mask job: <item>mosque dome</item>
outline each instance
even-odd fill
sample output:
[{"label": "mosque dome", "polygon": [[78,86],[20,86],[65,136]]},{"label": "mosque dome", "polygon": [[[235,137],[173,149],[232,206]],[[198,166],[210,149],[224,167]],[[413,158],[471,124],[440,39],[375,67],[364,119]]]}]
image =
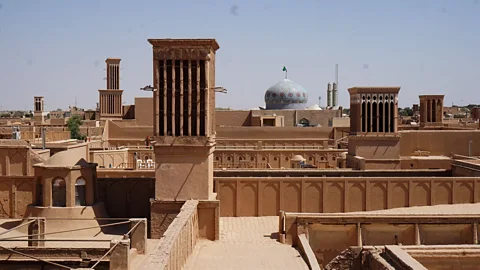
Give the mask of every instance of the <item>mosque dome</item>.
[{"label": "mosque dome", "polygon": [[266,109],[305,109],[306,104],[308,100],[308,96],[306,91],[304,88],[293,81],[288,79],[285,79],[278,82],[266,90],[265,97]]}]

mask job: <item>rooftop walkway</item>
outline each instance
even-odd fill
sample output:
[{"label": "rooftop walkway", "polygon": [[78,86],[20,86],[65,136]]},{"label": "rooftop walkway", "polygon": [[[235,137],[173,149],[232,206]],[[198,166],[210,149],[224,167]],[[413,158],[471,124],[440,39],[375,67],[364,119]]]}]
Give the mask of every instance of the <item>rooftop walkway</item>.
[{"label": "rooftop walkway", "polygon": [[210,270],[217,269],[304,269],[309,269],[298,251],[294,247],[277,242],[276,237],[276,231],[278,231],[278,217],[220,217],[220,240],[216,241],[200,240],[196,245],[193,253],[189,258],[184,269],[188,270],[192,269],[199,270],[206,269]]}]

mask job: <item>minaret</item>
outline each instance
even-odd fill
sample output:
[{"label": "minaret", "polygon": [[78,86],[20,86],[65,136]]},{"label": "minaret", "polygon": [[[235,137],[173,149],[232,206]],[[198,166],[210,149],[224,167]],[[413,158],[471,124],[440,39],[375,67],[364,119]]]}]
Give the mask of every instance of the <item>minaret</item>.
[{"label": "minaret", "polygon": [[333,107],[332,106],[332,85],[333,84],[329,83],[327,85],[327,108]]},{"label": "minaret", "polygon": [[338,87],[336,82],[335,81],[332,85],[332,107],[336,108],[338,105]]}]

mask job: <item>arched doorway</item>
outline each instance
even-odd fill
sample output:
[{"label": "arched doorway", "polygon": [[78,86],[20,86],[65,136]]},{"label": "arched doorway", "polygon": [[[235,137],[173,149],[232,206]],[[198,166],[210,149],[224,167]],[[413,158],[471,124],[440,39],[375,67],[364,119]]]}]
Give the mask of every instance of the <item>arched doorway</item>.
[{"label": "arched doorway", "polygon": [[57,207],[65,207],[66,205],[66,184],[64,179],[58,178],[52,182],[52,206]]},{"label": "arched doorway", "polygon": [[75,205],[78,206],[86,206],[86,181],[82,178],[80,178],[76,180],[75,187]]}]

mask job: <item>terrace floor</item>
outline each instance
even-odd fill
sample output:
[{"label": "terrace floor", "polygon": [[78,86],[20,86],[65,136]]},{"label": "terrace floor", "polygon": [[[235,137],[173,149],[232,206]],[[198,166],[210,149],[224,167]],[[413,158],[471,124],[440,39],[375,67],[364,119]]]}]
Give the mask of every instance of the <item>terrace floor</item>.
[{"label": "terrace floor", "polygon": [[200,240],[196,245],[192,255],[189,258],[184,269],[193,269],[197,270],[208,269],[309,269],[307,265],[297,250],[289,245],[279,243],[276,239],[276,233],[278,230],[278,217],[220,217],[220,240],[216,241]]}]

